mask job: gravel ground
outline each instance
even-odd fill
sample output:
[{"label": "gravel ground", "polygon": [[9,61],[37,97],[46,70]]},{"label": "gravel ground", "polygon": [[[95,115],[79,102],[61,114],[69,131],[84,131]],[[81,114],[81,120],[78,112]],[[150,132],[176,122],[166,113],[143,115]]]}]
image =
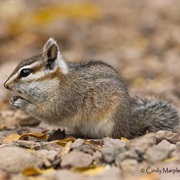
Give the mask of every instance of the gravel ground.
[{"label": "gravel ground", "polygon": [[164,131],[160,131],[156,133],[150,133],[136,139],[128,140],[122,137],[118,139],[106,138],[96,140],[84,139],[78,139],[70,136],[68,129],[66,134],[59,130],[56,135],[60,138],[51,137],[50,141],[47,141],[48,134],[47,130],[51,130],[54,128],[40,123],[28,115],[18,110],[12,110],[8,103],[10,93],[4,89],[3,84],[7,77],[12,71],[19,61],[41,52],[41,48],[44,43],[50,37],[54,37],[59,44],[63,55],[67,61],[77,62],[92,59],[96,59],[101,60],[111,65],[122,74],[132,95],[137,94],[141,95],[149,94],[163,98],[175,104],[180,111],[180,63],[179,59],[180,53],[180,1],[170,0],[125,1],[80,1],[38,1],[31,3],[28,1],[8,1],[1,2],[0,9],[0,21],[1,25],[0,32],[0,145],[0,180],[15,179],[129,179],[151,180],[179,179],[180,171],[180,134]]}]

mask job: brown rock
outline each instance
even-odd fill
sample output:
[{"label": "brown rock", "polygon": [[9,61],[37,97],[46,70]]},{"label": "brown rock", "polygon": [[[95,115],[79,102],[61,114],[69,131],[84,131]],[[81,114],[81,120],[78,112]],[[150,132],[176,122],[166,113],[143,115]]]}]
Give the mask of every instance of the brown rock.
[{"label": "brown rock", "polygon": [[62,159],[61,166],[64,167],[89,167],[87,166],[91,165],[92,161],[93,161],[93,157],[91,155],[81,152],[77,151],[73,151],[68,154],[63,156]]},{"label": "brown rock", "polygon": [[34,167],[39,167],[43,164],[42,163],[38,158],[33,155],[29,153],[25,150],[21,148],[17,147],[5,147],[0,149],[0,169],[5,171],[9,173],[17,173],[21,172],[26,168],[33,166]]},{"label": "brown rock", "polygon": [[76,139],[72,145],[72,149],[73,148],[83,145],[84,141],[83,139],[78,138],[77,141]]},{"label": "brown rock", "polygon": [[42,147],[47,150],[52,151],[50,150],[54,150],[59,151],[63,148],[60,146],[55,142],[51,142],[53,141],[49,142],[46,142],[42,144]]},{"label": "brown rock", "polygon": [[115,139],[107,137],[105,137],[104,139],[103,137],[103,142],[104,146],[116,146],[125,147],[125,146],[127,142],[124,141],[119,139]]},{"label": "brown rock", "polygon": [[164,139],[165,139],[170,142],[175,144],[180,141],[180,134],[178,133],[174,133],[170,131],[158,131],[155,135],[157,142],[159,142],[163,140]]},{"label": "brown rock", "polygon": [[126,147],[129,149],[135,149],[142,153],[144,153],[148,148],[149,147],[155,144],[156,144],[156,140],[155,135],[154,133],[150,133],[148,134],[147,134],[143,136],[132,140],[127,143]]},{"label": "brown rock", "polygon": [[53,151],[53,150],[50,151],[43,149],[41,150],[39,150],[32,153],[37,157],[39,158],[37,159],[41,159],[41,162],[42,160],[44,166],[46,167],[50,167],[52,163],[53,161],[54,163],[55,158],[58,153],[57,151]]}]

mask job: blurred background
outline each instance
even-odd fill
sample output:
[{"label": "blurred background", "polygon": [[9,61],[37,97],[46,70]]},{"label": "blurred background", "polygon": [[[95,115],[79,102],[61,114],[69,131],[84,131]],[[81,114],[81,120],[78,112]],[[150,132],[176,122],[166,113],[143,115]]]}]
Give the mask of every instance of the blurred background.
[{"label": "blurred background", "polygon": [[180,1],[170,0],[136,0],[132,1],[115,0],[109,1],[105,0],[95,1],[77,1],[79,0],[55,1],[42,0],[34,1],[7,0],[0,2],[0,102],[6,102],[8,92],[4,89],[3,84],[18,62],[41,52],[43,46],[49,37],[54,37],[60,46],[60,50],[67,61],[83,61],[93,59],[101,60],[110,64],[122,74],[126,81],[131,93],[150,94],[154,94],[167,99],[175,103],[180,106]]}]

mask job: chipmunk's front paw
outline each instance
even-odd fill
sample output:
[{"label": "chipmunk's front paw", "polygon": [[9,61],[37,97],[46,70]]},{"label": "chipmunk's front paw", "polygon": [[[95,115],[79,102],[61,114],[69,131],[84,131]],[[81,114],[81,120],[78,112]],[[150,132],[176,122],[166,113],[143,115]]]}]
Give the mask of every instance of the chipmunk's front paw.
[{"label": "chipmunk's front paw", "polygon": [[29,103],[28,102],[28,101],[19,96],[13,96],[10,100],[10,105],[14,107],[22,110],[26,110]]}]

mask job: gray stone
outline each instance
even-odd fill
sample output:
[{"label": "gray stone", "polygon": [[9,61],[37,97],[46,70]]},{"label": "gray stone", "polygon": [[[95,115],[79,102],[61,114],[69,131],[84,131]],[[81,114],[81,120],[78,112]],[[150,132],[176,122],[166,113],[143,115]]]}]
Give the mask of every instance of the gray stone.
[{"label": "gray stone", "polygon": [[125,149],[121,147],[113,146],[109,146],[107,147],[103,147],[102,152],[103,159],[108,163],[112,163],[115,159],[118,154],[120,154],[125,151]]},{"label": "gray stone", "polygon": [[150,147],[147,151],[145,156],[148,162],[154,163],[157,162],[161,161],[169,157],[170,151],[170,150],[165,147],[157,146],[152,146],[154,147]]},{"label": "gray stone", "polygon": [[135,160],[139,161],[139,156],[136,151],[137,150],[131,149],[133,150],[126,151],[117,155],[115,161],[115,163],[118,167],[121,163],[121,162],[127,159],[137,159]]},{"label": "gray stone", "polygon": [[171,143],[164,139],[156,146],[160,147],[165,148],[170,151],[174,150],[175,148],[176,150],[176,145]]}]

